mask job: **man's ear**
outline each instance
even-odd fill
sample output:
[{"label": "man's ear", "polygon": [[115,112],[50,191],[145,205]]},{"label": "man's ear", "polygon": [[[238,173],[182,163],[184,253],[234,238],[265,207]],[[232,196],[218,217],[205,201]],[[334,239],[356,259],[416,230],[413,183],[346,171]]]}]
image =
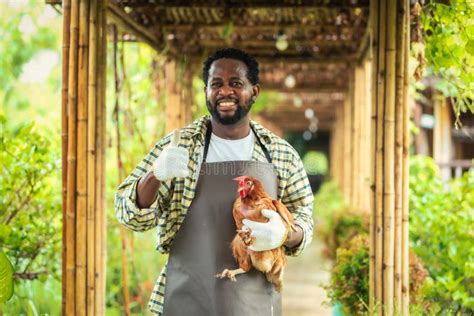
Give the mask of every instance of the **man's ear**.
[{"label": "man's ear", "polygon": [[260,92],[260,85],[258,84],[252,86],[252,100],[255,101],[256,101],[257,98]]}]

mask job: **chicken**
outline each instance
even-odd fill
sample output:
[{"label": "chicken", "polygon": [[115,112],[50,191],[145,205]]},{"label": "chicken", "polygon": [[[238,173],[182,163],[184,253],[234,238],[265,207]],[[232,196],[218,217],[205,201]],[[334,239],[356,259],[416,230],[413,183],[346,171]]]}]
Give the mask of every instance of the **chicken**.
[{"label": "chicken", "polygon": [[293,216],[285,206],[280,201],[274,200],[266,193],[261,183],[256,178],[247,176],[241,176],[234,179],[239,182],[238,189],[239,196],[235,201],[233,205],[233,215],[237,228],[237,233],[231,244],[232,253],[240,268],[234,270],[226,269],[221,273],[215,276],[222,279],[226,277],[236,282],[236,275],[248,272],[252,266],[258,270],[264,273],[268,281],[272,283],[277,291],[281,293],[283,274],[283,269],[287,262],[284,252],[283,246],[271,250],[263,251],[254,251],[248,248],[256,240],[250,235],[251,231],[247,229],[243,225],[242,220],[247,219],[259,222],[268,222],[268,220],[262,213],[263,208],[277,211],[287,226],[287,232],[290,228],[295,231],[294,220]]}]

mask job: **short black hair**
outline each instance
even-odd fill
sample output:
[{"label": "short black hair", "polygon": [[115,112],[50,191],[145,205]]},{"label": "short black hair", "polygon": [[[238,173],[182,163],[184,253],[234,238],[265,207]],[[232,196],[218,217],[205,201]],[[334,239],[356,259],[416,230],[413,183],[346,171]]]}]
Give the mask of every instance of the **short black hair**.
[{"label": "short black hair", "polygon": [[206,60],[203,65],[202,78],[206,87],[209,75],[209,70],[213,62],[217,60],[225,58],[238,60],[243,62],[248,68],[247,77],[251,84],[255,85],[259,83],[259,67],[258,63],[255,58],[243,51],[239,49],[233,48],[223,48],[225,49],[220,49],[211,54]]}]

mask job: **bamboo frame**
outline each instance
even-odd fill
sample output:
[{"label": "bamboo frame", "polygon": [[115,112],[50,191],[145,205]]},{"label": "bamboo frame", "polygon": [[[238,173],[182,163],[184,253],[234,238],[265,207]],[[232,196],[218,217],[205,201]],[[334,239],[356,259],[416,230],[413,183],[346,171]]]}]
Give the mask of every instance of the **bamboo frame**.
[{"label": "bamboo frame", "polygon": [[87,266],[87,247],[86,240],[82,239],[87,236],[87,204],[88,198],[87,175],[88,171],[87,158],[87,141],[88,119],[87,103],[88,73],[88,51],[89,47],[88,43],[89,27],[89,0],[81,0],[79,6],[80,10],[79,19],[79,51],[78,60],[79,64],[78,73],[78,129],[77,152],[77,195],[76,199],[77,203],[76,216],[76,309],[76,315],[86,315],[86,296],[87,280],[86,270]]},{"label": "bamboo frame", "polygon": [[160,43],[161,42],[157,41],[157,36],[149,30],[136,22],[121,8],[115,4],[111,2],[107,2],[105,5],[109,14],[108,15],[114,23],[118,25],[119,27],[128,31],[135,35],[139,39],[143,41],[149,45],[153,48],[158,51],[160,50]]},{"label": "bamboo frame", "polygon": [[[396,58],[396,85],[395,137],[395,209],[394,250],[394,306],[396,311],[401,311],[402,305],[402,218],[402,211],[403,161],[402,157],[403,153],[403,114],[404,96],[403,96],[405,69],[404,64],[405,55],[402,53],[397,53]],[[397,30],[396,36],[397,52],[403,52],[405,49],[405,35],[404,31],[405,25],[405,19],[403,15],[398,15],[396,24]]]},{"label": "bamboo frame", "polygon": [[385,98],[384,121],[384,191],[384,246],[383,263],[384,267],[383,280],[384,292],[383,296],[384,304],[384,311],[389,315],[393,314],[394,272],[394,247],[395,229],[394,225],[395,189],[394,185],[395,179],[394,171],[395,167],[395,155],[394,151],[395,143],[395,90],[396,84],[395,80],[396,46],[396,31],[397,1],[388,1],[387,6],[387,25],[386,62]]},{"label": "bamboo frame", "polygon": [[403,0],[404,18],[405,27],[403,28],[405,45],[402,54],[404,54],[404,64],[401,66],[404,68],[403,89],[403,97],[404,103],[402,108],[403,114],[403,140],[402,163],[402,241],[401,245],[402,267],[402,302],[401,311],[403,315],[409,315],[409,198],[408,194],[409,184],[409,165],[408,161],[409,155],[409,146],[410,142],[409,137],[409,78],[410,80],[409,71],[410,34],[410,16],[409,11],[410,5],[408,0]]},{"label": "bamboo frame", "polygon": [[371,84],[372,88],[371,101],[371,128],[372,132],[371,143],[371,152],[373,159],[371,167],[371,178],[370,182],[371,194],[370,203],[371,205],[370,228],[369,271],[369,305],[370,311],[374,310],[376,295],[376,279],[375,275],[376,265],[376,195],[376,164],[377,162],[375,158],[377,155],[376,149],[377,143],[377,125],[378,120],[377,113],[377,100],[378,56],[378,2],[374,0],[370,2],[370,24],[372,48],[370,58],[373,66],[372,71]]},{"label": "bamboo frame", "polygon": [[106,104],[105,100],[106,96],[106,81],[107,33],[107,25],[106,10],[107,0],[98,0],[98,23],[99,27],[98,58],[98,77],[97,82],[98,86],[97,115],[97,138],[96,183],[97,187],[96,200],[96,218],[95,235],[98,242],[95,248],[95,259],[96,275],[95,282],[96,286],[95,307],[95,315],[105,315],[105,290],[106,286],[105,282],[106,260],[106,223],[105,190],[105,153],[106,143],[105,139],[106,131],[106,121],[105,117],[106,113],[105,108]]},{"label": "bamboo frame", "polygon": [[377,119],[376,150],[376,164],[375,168],[376,176],[376,200],[376,225],[375,230],[376,252],[376,292],[375,301],[378,305],[376,310],[380,315],[382,314],[383,292],[383,281],[382,277],[383,269],[384,234],[383,217],[384,200],[383,195],[384,165],[384,143],[383,139],[384,99],[385,91],[384,87],[385,77],[385,45],[386,27],[384,22],[386,19],[386,2],[381,0],[378,4],[378,14],[379,20],[378,31],[379,33],[378,42],[377,87]]},{"label": "bamboo frame", "polygon": [[344,175],[342,190],[343,188],[343,193],[347,201],[350,202],[351,196],[351,132],[351,96],[351,92],[353,83],[349,76],[349,87],[348,92],[349,93],[345,94],[343,108],[343,172],[343,177]]},{"label": "bamboo frame", "polygon": [[75,222],[76,200],[74,194],[70,194],[76,191],[76,159],[77,127],[76,123],[77,107],[77,72],[79,21],[79,9],[77,1],[72,1],[71,5],[70,48],[69,54],[68,87],[68,141],[67,164],[67,185],[66,214],[64,229],[64,233],[66,236],[66,269],[63,278],[66,288],[65,295],[65,315],[75,314],[75,252],[70,250],[75,248],[76,241],[75,236]]},{"label": "bamboo frame", "polygon": [[97,79],[98,75],[97,71],[98,35],[98,7],[97,0],[92,0],[91,4],[89,20],[89,46],[90,52],[88,68],[88,118],[89,116],[87,135],[87,163],[88,167],[87,180],[88,193],[87,206],[87,235],[86,239],[87,251],[87,293],[86,306],[88,315],[94,315],[95,309],[95,290],[96,292],[95,277],[96,270],[95,261],[95,223],[96,189],[96,164],[97,154],[96,150],[97,120]]},{"label": "bamboo frame", "polygon": [[359,207],[359,188],[357,185],[359,174],[359,161],[358,157],[359,141],[359,120],[358,122],[359,115],[358,115],[360,107],[359,100],[359,91],[360,87],[359,68],[357,65],[353,70],[351,74],[352,87],[351,92],[351,145],[351,160],[352,164],[351,169],[351,177],[350,181],[351,185],[351,195],[350,201],[353,206],[358,209]]},{"label": "bamboo frame", "polygon": [[407,1],[390,0],[386,1],[379,0],[371,2],[372,17],[371,22],[373,34],[373,49],[374,53],[372,87],[372,122],[373,136],[372,151],[375,157],[372,175],[372,196],[371,203],[373,211],[371,218],[370,289],[370,306],[377,314],[390,315],[397,313],[408,314],[408,181],[408,112],[407,108],[408,88],[407,70],[408,64],[408,35]]},{"label": "bamboo frame", "polygon": [[82,0],[78,1],[64,1],[63,44],[63,81],[62,85],[63,181],[63,285],[62,315],[85,315],[104,314],[105,282],[104,276],[105,238],[97,242],[97,237],[105,234],[104,219],[104,144],[105,128],[97,125],[106,123],[103,117],[105,102],[105,66],[101,61],[105,60],[104,42],[105,38],[105,13],[102,0]]},{"label": "bamboo frame", "polygon": [[[61,102],[62,106],[61,115],[61,126],[62,132],[61,136],[62,142],[62,192],[63,218],[64,220],[63,225],[65,228],[62,235],[62,244],[64,248],[67,244],[66,222],[67,214],[66,210],[67,196],[67,170],[68,162],[67,164],[68,142],[68,96],[69,56],[71,16],[71,5],[69,0],[64,0],[63,7],[63,33],[62,56],[62,91]],[[61,306],[63,316],[65,313],[66,301],[65,296],[67,289],[65,278],[64,277],[62,284],[62,289],[63,297]],[[62,270],[66,276],[66,256],[66,251],[62,251]]]}]

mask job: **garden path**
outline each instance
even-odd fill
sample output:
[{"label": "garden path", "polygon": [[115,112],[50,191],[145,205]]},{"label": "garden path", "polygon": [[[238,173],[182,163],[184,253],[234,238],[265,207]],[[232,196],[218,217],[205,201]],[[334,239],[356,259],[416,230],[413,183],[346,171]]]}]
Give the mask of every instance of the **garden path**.
[{"label": "garden path", "polygon": [[327,300],[326,292],[321,285],[329,283],[330,273],[330,262],[322,256],[322,249],[323,245],[321,241],[315,239],[299,257],[288,257],[288,265],[285,270],[283,296],[283,316],[332,316],[332,307],[322,306],[322,302]]}]

